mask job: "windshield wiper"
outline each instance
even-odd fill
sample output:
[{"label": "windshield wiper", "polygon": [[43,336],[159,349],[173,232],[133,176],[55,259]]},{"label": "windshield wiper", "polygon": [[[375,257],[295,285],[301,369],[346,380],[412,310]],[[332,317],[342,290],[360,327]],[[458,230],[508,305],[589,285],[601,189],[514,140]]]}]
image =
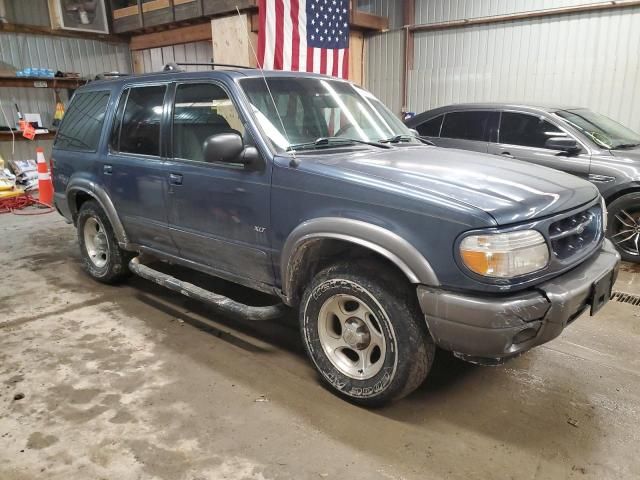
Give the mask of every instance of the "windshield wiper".
[{"label": "windshield wiper", "polygon": [[400,134],[385,139],[381,139],[379,143],[399,143],[405,140],[410,139],[416,139],[425,144],[436,146],[433,142],[418,136],[409,134]]},{"label": "windshield wiper", "polygon": [[377,147],[387,149],[391,148],[391,146],[381,143],[342,137],[321,137],[312,142],[307,142],[291,145],[285,150],[287,151],[308,149],[311,148],[333,147],[356,144],[363,144]]},{"label": "windshield wiper", "polygon": [[615,149],[620,149],[633,148],[639,146],[640,146],[640,143],[627,143],[625,144],[616,145],[614,148]]}]

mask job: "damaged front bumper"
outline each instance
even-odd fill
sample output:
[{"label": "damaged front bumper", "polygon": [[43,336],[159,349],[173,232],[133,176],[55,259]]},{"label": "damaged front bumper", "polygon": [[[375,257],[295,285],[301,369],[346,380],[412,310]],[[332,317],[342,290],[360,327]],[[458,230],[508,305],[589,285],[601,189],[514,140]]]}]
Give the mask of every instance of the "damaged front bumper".
[{"label": "damaged front bumper", "polygon": [[475,296],[418,285],[417,291],[419,302],[431,334],[438,346],[451,351],[459,357],[476,363],[495,364],[549,341],[558,336],[566,326],[581,314],[594,302],[594,285],[603,285],[611,287],[617,276],[620,257],[609,240],[605,240],[599,252],[575,268],[532,289],[505,296]]}]

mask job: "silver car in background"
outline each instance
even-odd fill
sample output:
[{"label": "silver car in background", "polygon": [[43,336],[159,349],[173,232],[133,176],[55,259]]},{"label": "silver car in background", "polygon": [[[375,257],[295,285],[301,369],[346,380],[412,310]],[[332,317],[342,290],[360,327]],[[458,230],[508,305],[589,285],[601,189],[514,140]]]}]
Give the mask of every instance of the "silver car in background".
[{"label": "silver car in background", "polygon": [[484,104],[457,104],[426,111],[406,121],[407,126],[416,130],[420,136],[442,147],[468,150],[513,158],[564,171],[586,179],[595,184],[606,201],[609,214],[607,235],[614,243],[625,260],[640,262],[640,134],[602,115],[585,108],[488,103]]}]

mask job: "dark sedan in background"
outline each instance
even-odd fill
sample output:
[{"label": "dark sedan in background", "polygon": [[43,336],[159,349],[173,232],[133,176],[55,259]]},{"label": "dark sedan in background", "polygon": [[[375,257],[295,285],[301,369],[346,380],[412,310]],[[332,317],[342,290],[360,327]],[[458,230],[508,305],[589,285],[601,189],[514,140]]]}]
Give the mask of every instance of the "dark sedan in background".
[{"label": "dark sedan in background", "polygon": [[607,203],[609,222],[607,232],[625,260],[640,262],[640,135],[626,127],[602,115],[585,108],[575,108],[494,103],[490,104],[461,104],[442,107],[425,112],[406,121],[407,126],[418,131],[419,135],[442,147],[462,149],[505,156],[561,170],[589,180],[597,186]]}]

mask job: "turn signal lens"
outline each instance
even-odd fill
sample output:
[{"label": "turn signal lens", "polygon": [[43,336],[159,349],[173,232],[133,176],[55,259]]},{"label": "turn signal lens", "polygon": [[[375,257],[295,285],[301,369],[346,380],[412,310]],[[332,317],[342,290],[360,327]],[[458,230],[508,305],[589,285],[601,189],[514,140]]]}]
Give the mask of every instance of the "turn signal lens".
[{"label": "turn signal lens", "polygon": [[479,235],[474,235],[464,238],[460,245],[460,254],[465,265],[472,271],[483,276],[501,278],[510,278],[534,272],[545,267],[549,260],[549,251],[546,243],[540,232],[533,230],[527,230],[516,232]]}]

